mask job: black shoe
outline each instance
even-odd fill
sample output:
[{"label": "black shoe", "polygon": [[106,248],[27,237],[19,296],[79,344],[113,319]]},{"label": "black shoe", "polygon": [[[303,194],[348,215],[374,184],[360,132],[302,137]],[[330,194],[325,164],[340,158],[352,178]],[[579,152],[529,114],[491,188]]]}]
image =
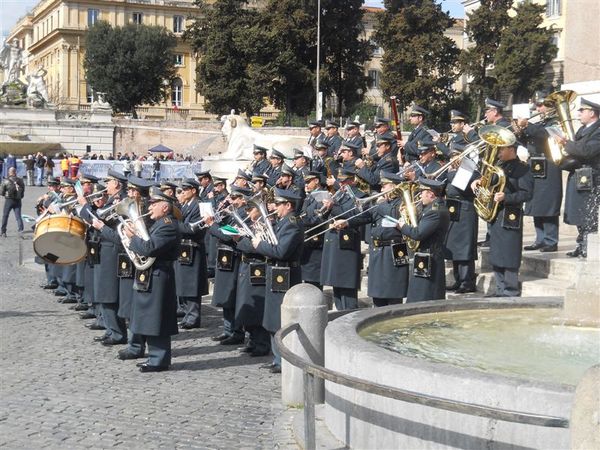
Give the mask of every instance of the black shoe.
[{"label": "black shoe", "polygon": [[2,232],[1,234],[0,232],[0,237],[2,237],[6,238],[7,236],[8,235],[4,232]]},{"label": "black shoe", "polygon": [[192,324],[186,323],[182,323],[179,325],[181,329],[189,329],[200,328],[200,324]]},{"label": "black shoe", "polygon": [[449,291],[456,291],[460,286],[460,282],[455,282],[453,285],[446,287],[446,290]]},{"label": "black shoe", "polygon": [[185,317],[186,312],[182,310],[178,310],[176,314],[177,318],[181,318]]},{"label": "black shoe", "polygon": [[557,252],[557,245],[546,245],[540,248],[540,252]]},{"label": "black shoe", "polygon": [[136,363],[136,367],[141,367],[148,364],[148,360],[142,362]]},{"label": "black shoe", "polygon": [[132,353],[126,349],[123,349],[118,351],[117,358],[121,360],[129,360],[143,358],[144,356],[143,354],[139,355]]},{"label": "black shoe", "polygon": [[270,351],[268,350],[259,351],[257,350],[253,350],[250,354],[251,357],[260,357],[264,356],[269,355]]},{"label": "black shoe", "polygon": [[216,336],[211,337],[211,340],[217,342],[223,341],[224,340],[230,337],[231,336],[224,334],[220,334],[222,335]]},{"label": "black shoe", "polygon": [[243,344],[244,342],[244,337],[240,337],[230,336],[220,342],[220,345],[236,345]]},{"label": "black shoe", "polygon": [[241,353],[251,353],[255,351],[255,348],[253,347],[246,346],[236,349]]},{"label": "black shoe", "polygon": [[545,246],[541,243],[535,243],[531,245],[529,245],[524,247],[524,250],[528,251],[532,251],[537,250]]},{"label": "black shoe", "polygon": [[88,307],[88,305],[83,303],[78,303],[73,309],[76,311],[87,311]]},{"label": "black shoe", "polygon": [[264,369],[271,369],[276,366],[275,364],[271,362],[271,363],[264,364],[260,366],[259,367],[259,368]]},{"label": "black shoe", "polygon": [[107,335],[103,335],[101,336],[97,336],[93,338],[93,341],[96,342],[101,342],[108,338],[108,336]]},{"label": "black shoe", "polygon": [[47,290],[52,289],[56,289],[58,288],[58,284],[44,284],[40,286],[43,289]]},{"label": "black shoe", "polygon": [[96,315],[90,312],[83,312],[85,313],[79,315],[80,319],[86,320],[87,319],[92,319],[96,318]]},{"label": "black shoe", "polygon": [[63,297],[69,294],[65,291],[58,289],[54,291],[54,296],[61,297]]},{"label": "black shoe", "polygon": [[566,256],[571,257],[577,257],[582,255],[583,254],[582,250],[580,246],[577,246],[574,250],[566,253]]},{"label": "black shoe", "polygon": [[155,366],[145,363],[141,365],[140,364],[139,371],[143,373],[156,372],[160,372],[169,370],[169,366]]},{"label": "black shoe", "polygon": [[482,248],[486,248],[490,247],[490,241],[488,240],[484,240],[486,241],[481,241],[477,243],[477,246]]},{"label": "black shoe", "polygon": [[77,302],[76,298],[67,296],[63,299],[59,299],[58,301],[63,304],[76,304]]},{"label": "black shoe", "polygon": [[118,340],[114,339],[114,338],[109,337],[101,341],[101,344],[105,346],[120,345],[126,344],[127,342],[127,340],[123,338],[124,339]]},{"label": "black shoe", "polygon": [[465,293],[469,293],[476,292],[476,288],[474,287],[459,287],[455,292],[458,294]]},{"label": "black shoe", "polygon": [[90,323],[92,324],[85,324],[85,327],[91,330],[103,330],[107,329],[103,326],[95,323]]},{"label": "black shoe", "polygon": [[484,295],[484,298],[494,298],[501,297],[501,295],[500,295],[495,292],[493,293]]},{"label": "black shoe", "polygon": [[281,367],[277,365],[274,365],[269,371],[271,372],[269,373],[277,374],[281,373]]}]

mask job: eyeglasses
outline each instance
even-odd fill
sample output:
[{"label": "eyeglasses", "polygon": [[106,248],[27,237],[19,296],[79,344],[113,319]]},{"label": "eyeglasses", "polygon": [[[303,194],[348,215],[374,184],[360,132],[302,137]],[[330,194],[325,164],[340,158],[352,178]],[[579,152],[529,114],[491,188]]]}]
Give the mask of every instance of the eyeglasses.
[{"label": "eyeglasses", "polygon": [[176,193],[179,194],[181,194],[183,191],[183,189],[179,188],[177,190],[176,188]]}]

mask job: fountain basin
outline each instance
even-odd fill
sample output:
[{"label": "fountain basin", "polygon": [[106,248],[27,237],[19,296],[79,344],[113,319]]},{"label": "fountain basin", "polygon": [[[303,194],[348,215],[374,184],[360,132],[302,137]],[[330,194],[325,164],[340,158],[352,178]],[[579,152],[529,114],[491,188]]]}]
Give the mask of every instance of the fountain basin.
[{"label": "fountain basin", "polygon": [[[402,355],[381,347],[360,337],[358,333],[363,329],[377,322],[392,318],[434,312],[485,309],[530,308],[556,308],[558,314],[563,299],[557,298],[514,298],[516,299],[435,301],[373,309],[346,315],[328,324],[325,335],[325,367],[336,371],[381,384],[448,399],[528,413],[569,418],[575,389],[572,385],[501,375]],[[326,423],[335,437],[352,448],[486,448],[495,449],[518,448],[569,448],[569,429],[551,428],[500,421],[446,411],[386,398],[325,382]]]}]

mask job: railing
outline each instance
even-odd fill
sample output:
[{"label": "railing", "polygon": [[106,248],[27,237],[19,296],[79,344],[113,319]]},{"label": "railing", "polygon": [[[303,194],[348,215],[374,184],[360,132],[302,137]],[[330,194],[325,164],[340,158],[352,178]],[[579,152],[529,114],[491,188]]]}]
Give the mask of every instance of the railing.
[{"label": "railing", "polygon": [[[544,427],[569,428],[569,419],[560,417],[532,414],[458,401],[405,390],[372,382],[331,370],[303,359],[292,352],[284,345],[283,340],[287,335],[302,328],[298,323],[293,323],[280,329],[275,336],[275,342],[280,352],[282,358],[303,371],[304,393],[304,427],[305,449],[311,450],[316,448],[315,425],[315,377],[355,389],[384,397],[444,410],[492,419]],[[330,319],[336,318],[347,312],[340,312],[334,316],[330,314]]]}]

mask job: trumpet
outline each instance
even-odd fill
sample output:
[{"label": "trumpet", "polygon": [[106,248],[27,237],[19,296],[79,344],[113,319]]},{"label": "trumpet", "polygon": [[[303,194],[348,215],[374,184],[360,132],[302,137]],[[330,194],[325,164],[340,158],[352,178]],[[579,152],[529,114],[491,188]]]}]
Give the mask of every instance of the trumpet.
[{"label": "trumpet", "polygon": [[[226,215],[230,214],[234,209],[233,204],[228,204],[224,207],[220,207],[215,211],[214,216],[214,220],[216,223],[220,223]],[[204,218],[197,220],[199,221],[188,223],[192,230],[196,228],[196,229],[200,230],[210,227],[206,223]]]},{"label": "trumpet", "polygon": [[[76,204],[78,201],[78,197],[73,199],[62,203],[57,201],[50,204],[48,207],[49,210],[58,211]],[[84,196],[84,198],[89,199],[102,196],[107,189],[103,189],[103,190],[89,194]]]}]

